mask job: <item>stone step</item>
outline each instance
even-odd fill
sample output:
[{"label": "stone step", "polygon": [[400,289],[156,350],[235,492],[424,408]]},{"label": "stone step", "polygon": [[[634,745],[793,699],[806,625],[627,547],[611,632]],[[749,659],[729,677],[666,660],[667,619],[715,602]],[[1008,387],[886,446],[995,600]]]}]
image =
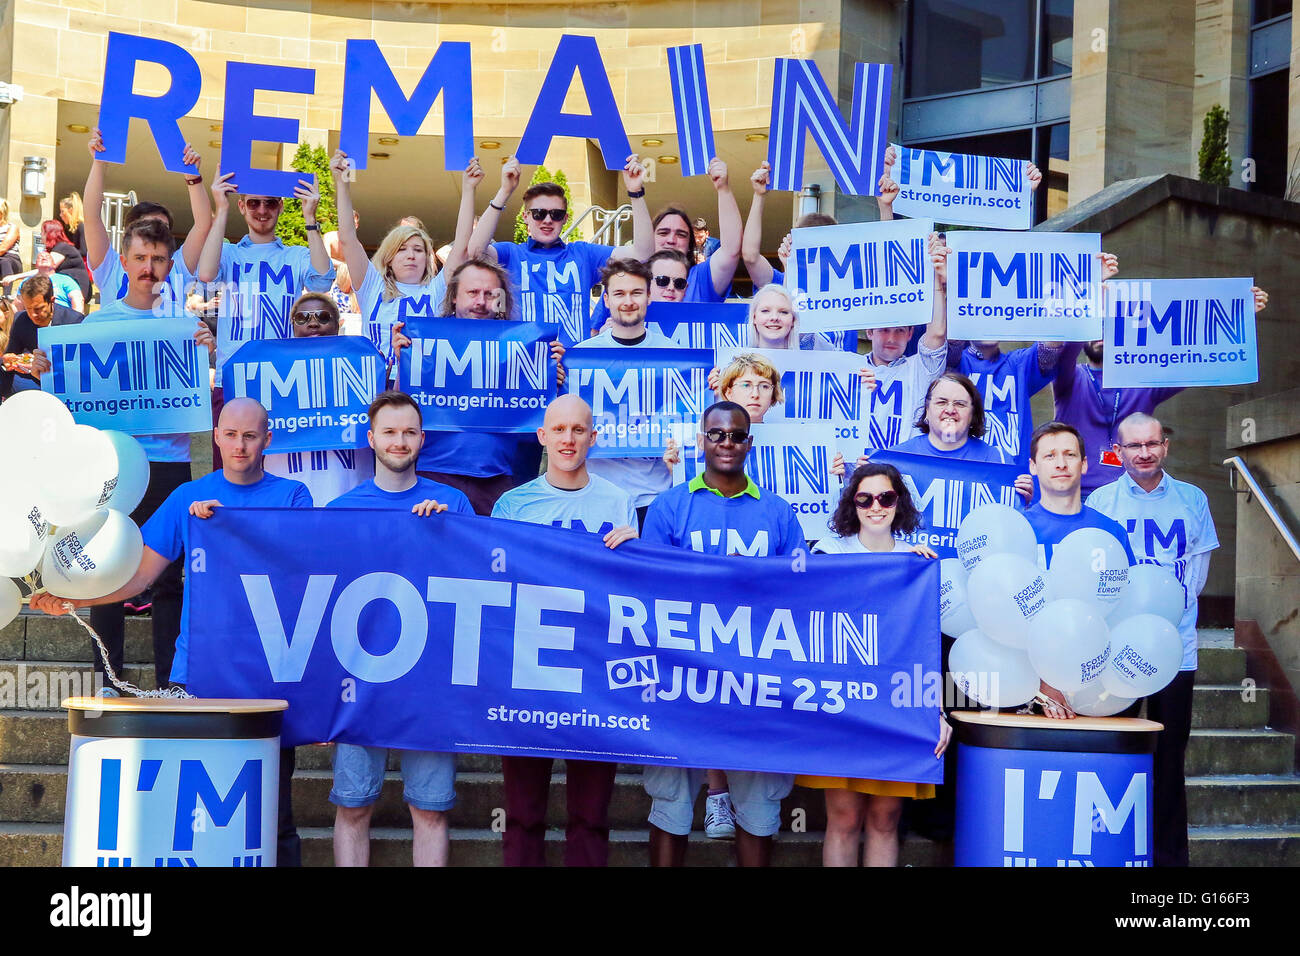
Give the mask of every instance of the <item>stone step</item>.
[{"label": "stone step", "polygon": [[1198,667],[1195,680],[1199,684],[1237,684],[1246,677],[1247,658],[1245,650],[1234,646],[1234,632],[1230,629],[1198,629]]},{"label": "stone step", "polygon": [[[93,643],[86,631],[70,619],[25,611],[0,631],[0,658],[14,660],[68,661],[88,664],[93,658]],[[153,663],[152,620],[147,616],[128,615],[125,619],[124,658],[128,663]],[[89,622],[89,612],[80,612],[82,619]]]},{"label": "stone step", "polygon": [[1243,687],[1239,684],[1197,684],[1193,689],[1192,727],[1199,729],[1226,729],[1263,728],[1267,724],[1269,712],[1269,693],[1267,688]]},{"label": "stone step", "polygon": [[1294,735],[1266,729],[1193,729],[1190,736],[1184,765],[1186,777],[1234,774],[1291,774],[1294,769]]},{"label": "stone step", "polygon": [[1238,867],[1300,866],[1300,826],[1268,827],[1236,826],[1193,827],[1189,832],[1189,853],[1191,866]]},{"label": "stone step", "polygon": [[1274,775],[1231,775],[1192,777],[1187,780],[1188,821],[1194,827],[1215,827],[1241,825],[1256,826],[1300,826],[1300,776],[1293,774]]}]

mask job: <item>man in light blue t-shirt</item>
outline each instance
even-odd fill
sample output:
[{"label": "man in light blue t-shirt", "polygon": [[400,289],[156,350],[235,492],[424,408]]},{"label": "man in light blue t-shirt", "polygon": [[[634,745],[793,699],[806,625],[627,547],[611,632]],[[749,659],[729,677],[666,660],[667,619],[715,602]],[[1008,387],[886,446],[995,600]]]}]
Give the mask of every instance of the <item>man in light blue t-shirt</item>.
[{"label": "man in light blue t-shirt", "polygon": [[[404,511],[423,517],[447,511],[462,514],[474,514],[468,499],[460,490],[416,475],[416,465],[423,439],[421,410],[412,397],[399,391],[386,391],[375,398],[368,411],[368,440],[375,457],[375,477],[334,499],[327,507]],[[382,788],[388,749],[340,742],[335,745],[333,766],[334,780],[329,799],[337,806],[334,833],[335,866],[368,866],[370,819]],[[411,813],[413,829],[413,862],[415,866],[447,866],[450,846],[447,813],[455,806],[455,754],[402,749],[401,762],[405,798]]]},{"label": "man in light blue t-shirt", "polygon": [[[579,396],[564,395],[549,403],[542,427],[537,430],[538,441],[547,450],[547,470],[543,475],[503,495],[496,503],[491,516],[599,534],[610,549],[637,536],[635,510],[628,494],[612,483],[588,472],[587,455],[597,440],[591,407]],[[545,866],[546,813],[553,765],[551,757],[502,756],[506,805],[506,827],[503,839],[504,863],[508,866]],[[609,828],[608,809],[613,792],[616,763],[566,759],[566,815],[565,866],[606,866],[608,859]]]}]

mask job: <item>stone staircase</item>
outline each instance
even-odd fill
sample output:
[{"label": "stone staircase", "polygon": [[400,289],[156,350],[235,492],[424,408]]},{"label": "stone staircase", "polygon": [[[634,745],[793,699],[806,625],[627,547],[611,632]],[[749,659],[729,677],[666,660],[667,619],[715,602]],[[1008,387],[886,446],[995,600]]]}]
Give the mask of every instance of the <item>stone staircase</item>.
[{"label": "stone staircase", "polygon": [[[1267,729],[1268,691],[1245,686],[1246,652],[1233,647],[1231,631],[1203,631],[1187,766],[1192,865],[1202,866],[1257,865],[1300,865],[1300,778],[1295,773],[1292,736]],[[69,736],[61,699],[89,687],[89,638],[71,621],[24,614],[0,631],[0,784],[0,866],[56,866],[60,864]],[[455,865],[501,865],[500,830],[504,806],[499,758],[461,754],[457,781],[458,805],[451,815],[452,861]],[[330,746],[299,747],[294,787],[294,805],[306,865],[329,866],[332,861]],[[640,784],[640,766],[624,765],[620,767],[611,808],[611,865],[640,866],[647,861],[646,817],[650,804]],[[773,859],[777,865],[818,865],[825,818],[822,794],[797,788],[784,806],[784,826]],[[401,778],[391,766],[372,824],[372,862],[376,865],[410,865],[409,816],[401,799]],[[152,654],[148,619],[127,618],[127,677],[144,688],[152,685]],[[951,863],[951,846],[909,834],[900,855],[903,865],[937,866]],[[548,857],[553,865],[562,862],[564,765],[559,761],[552,787]],[[733,844],[704,838],[699,806],[689,859],[693,865],[729,865]]]}]

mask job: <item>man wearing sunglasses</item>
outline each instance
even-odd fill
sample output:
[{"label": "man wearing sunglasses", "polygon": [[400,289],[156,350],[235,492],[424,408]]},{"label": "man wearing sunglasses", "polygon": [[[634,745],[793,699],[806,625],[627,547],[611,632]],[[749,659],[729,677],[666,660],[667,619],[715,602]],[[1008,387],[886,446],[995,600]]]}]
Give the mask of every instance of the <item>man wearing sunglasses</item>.
[{"label": "man wearing sunglasses", "polygon": [[[679,484],[658,497],[650,507],[641,536],[644,541],[716,555],[768,556],[789,554],[804,548],[804,537],[789,503],[774,493],[760,489],[745,472],[745,459],[752,445],[748,412],[733,402],[717,402],[704,411],[697,440],[702,445],[706,468],[690,482]],[[684,866],[695,799],[706,775],[706,769],[648,766],[643,773],[646,788],[653,801],[650,816],[650,857],[652,866]],[[780,801],[789,794],[794,780],[790,775],[728,771],[727,776],[734,811],[737,860],[740,866],[769,866],[772,840],[780,825]]]},{"label": "man wearing sunglasses", "polygon": [[1087,506],[1117,521],[1127,530],[1129,543],[1141,564],[1156,564],[1170,571],[1184,587],[1184,609],[1179,628],[1184,650],[1179,672],[1170,684],[1147,699],[1147,716],[1166,726],[1157,741],[1154,757],[1154,861],[1156,866],[1189,866],[1184,760],[1191,724],[1194,680],[1197,663],[1197,634],[1198,596],[1207,579],[1210,553],[1220,545],[1204,491],[1167,474],[1163,466],[1169,451],[1168,433],[1160,421],[1146,413],[1133,413],[1120,422],[1112,451],[1123,463],[1124,475],[1087,496]]},{"label": "man wearing sunglasses", "polygon": [[224,240],[232,195],[239,192],[231,172],[218,177],[211,187],[216,212],[200,256],[197,277],[203,283],[220,282],[223,288],[218,311],[216,385],[213,403],[214,421],[220,413],[223,366],[245,342],[262,339],[286,339],[292,337],[291,318],[293,303],[304,291],[329,292],[336,274],[315,219],[320,195],[315,181],[300,180],[293,194],[300,202],[309,246],[287,246],[274,234],[285,202],[279,196],[238,196],[238,207],[247,224],[247,234],[235,244]]},{"label": "man wearing sunglasses", "polygon": [[650,257],[647,262],[652,274],[652,283],[650,289],[650,302],[681,302],[685,300],[690,266],[684,253],[674,250],[661,250]]},{"label": "man wearing sunglasses", "polygon": [[635,154],[627,157],[622,175],[632,210],[633,242],[620,248],[581,241],[565,242],[561,235],[569,213],[563,187],[553,182],[534,183],[523,195],[523,216],[529,238],[523,243],[491,241],[506,205],[520,182],[520,166],[513,156],[503,165],[500,189],[484,211],[470,239],[467,258],[482,256],[505,267],[518,294],[521,319],[560,325],[562,343],[568,346],[584,338],[590,322],[590,291],[597,283],[597,275],[613,255],[646,259],[653,251],[652,225],[645,199],[645,170]]}]

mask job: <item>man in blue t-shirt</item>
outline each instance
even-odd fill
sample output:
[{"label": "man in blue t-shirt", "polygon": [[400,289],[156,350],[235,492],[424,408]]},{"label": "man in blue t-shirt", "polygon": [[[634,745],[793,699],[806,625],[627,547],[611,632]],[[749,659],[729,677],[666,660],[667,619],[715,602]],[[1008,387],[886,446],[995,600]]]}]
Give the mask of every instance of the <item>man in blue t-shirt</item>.
[{"label": "man in blue t-shirt", "polygon": [[[592,408],[577,395],[564,395],[550,402],[536,437],[547,452],[547,471],[542,475],[500,497],[491,516],[599,534],[607,547],[612,548],[636,537],[636,514],[630,496],[616,485],[588,471],[586,458],[596,439]],[[503,837],[503,857],[506,866],[545,866],[546,816],[553,762],[551,758],[506,755],[502,757],[506,805],[506,827]],[[609,826],[608,810],[614,787],[616,763],[566,759],[566,793],[565,866],[605,866],[608,861]]]},{"label": "man in blue t-shirt", "polygon": [[[1038,480],[1041,494],[1038,502],[1026,510],[1025,517],[1033,528],[1040,548],[1039,563],[1044,569],[1050,568],[1053,548],[1072,532],[1086,527],[1107,531],[1122,545],[1129,566],[1136,563],[1126,532],[1117,522],[1082,503],[1081,490],[1082,477],[1088,466],[1083,439],[1072,425],[1061,422],[1048,422],[1034,430],[1030,440],[1030,471]],[[1046,716],[1063,718],[1075,716],[1060,691],[1042,683],[1042,693],[1053,702],[1044,704]]]},{"label": "man in blue t-shirt", "polygon": [[[474,514],[467,497],[459,490],[416,475],[416,464],[423,441],[422,414],[416,401],[400,391],[386,391],[375,398],[368,411],[368,440],[375,457],[375,477],[331,501],[328,508],[407,511],[422,517],[450,510],[460,514]],[[388,749],[340,742],[335,745],[333,765],[334,779],[329,799],[337,806],[334,833],[335,866],[368,866],[370,819],[381,792]],[[402,749],[401,762],[405,798],[412,817],[414,866],[447,866],[449,854],[448,812],[455,806],[455,754]]]},{"label": "man in blue t-shirt", "polygon": [[[266,411],[255,399],[243,398],[230,401],[222,410],[214,436],[223,453],[223,468],[177,487],[142,528],[144,547],[138,570],[129,582],[111,594],[89,600],[72,600],[45,593],[32,596],[31,607],[57,616],[80,607],[118,603],[148,588],[176,558],[190,551],[190,517],[208,519],[216,507],[270,508],[312,508],[312,500],[306,487],[299,482],[266,474],[262,465],[263,454],[271,439]],[[294,768],[294,749],[282,748],[280,760],[278,866],[301,866],[301,847],[292,816],[291,781]],[[183,687],[189,679],[189,582],[187,578],[179,636],[171,672],[171,683]]]},{"label": "man in blue t-shirt", "polygon": [[[741,405],[724,401],[710,406],[701,418],[699,439],[703,445],[705,469],[688,483],[678,484],[657,497],[650,506],[641,537],[646,541],[716,555],[770,556],[790,554],[805,548],[804,536],[788,502],[773,493],[761,490],[745,472],[744,463],[752,444],[749,415]],[[644,784],[653,802],[649,817],[651,866],[680,866],[684,864],[695,799],[707,770],[648,765],[644,771]],[[772,840],[780,825],[780,801],[791,791],[793,775],[731,771],[727,775],[734,810],[737,859],[740,866],[769,866]]]}]

